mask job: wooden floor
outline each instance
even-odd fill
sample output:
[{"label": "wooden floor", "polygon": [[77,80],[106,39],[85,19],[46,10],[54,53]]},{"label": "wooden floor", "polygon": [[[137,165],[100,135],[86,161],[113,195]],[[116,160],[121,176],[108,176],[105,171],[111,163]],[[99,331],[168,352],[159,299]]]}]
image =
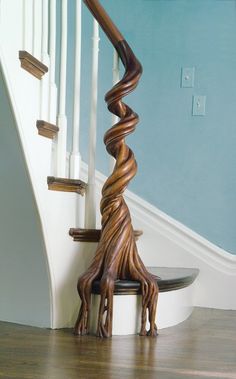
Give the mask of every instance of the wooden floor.
[{"label": "wooden floor", "polygon": [[87,379],[91,378],[100,379],[115,378],[134,379],[173,379],[200,378],[236,378],[236,312],[204,309],[197,308],[189,320],[176,327],[161,330],[157,339],[137,336],[115,337],[106,340],[102,340],[92,336],[80,337],[75,337],[71,334],[71,330],[62,330],[54,331],[22,326],[8,323],[0,322],[0,378],[35,379],[76,379],[80,378]]}]

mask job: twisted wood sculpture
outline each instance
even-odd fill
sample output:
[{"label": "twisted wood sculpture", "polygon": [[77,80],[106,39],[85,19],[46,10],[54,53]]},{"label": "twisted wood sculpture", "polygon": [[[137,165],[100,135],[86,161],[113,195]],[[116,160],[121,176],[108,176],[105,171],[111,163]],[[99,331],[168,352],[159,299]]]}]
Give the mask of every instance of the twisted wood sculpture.
[{"label": "twisted wood sculpture", "polygon": [[[106,132],[104,139],[107,151],[117,160],[112,174],[107,180],[103,187],[101,205],[102,223],[101,238],[97,248],[96,254],[89,268],[78,280],[78,291],[82,302],[75,328],[75,334],[82,335],[89,333],[89,321],[92,284],[94,280],[100,280],[100,291],[101,297],[98,318],[97,335],[101,337],[110,337],[112,333],[113,293],[115,280],[133,280],[141,282],[142,298],[141,335],[157,336],[157,329],[155,319],[158,294],[158,287],[155,279],[146,269],[138,254],[129,211],[122,195],[130,181],[136,173],[137,167],[133,152],[125,143],[125,137],[133,132],[138,121],[138,115],[128,106],[121,99],[135,89],[142,72],[142,67],[129,46],[102,7],[98,0],[83,0],[99,23],[116,49],[125,67],[125,73],[121,81],[117,84],[107,93],[105,98],[109,110],[120,118],[119,122]],[[151,330],[146,331],[147,311]]]}]

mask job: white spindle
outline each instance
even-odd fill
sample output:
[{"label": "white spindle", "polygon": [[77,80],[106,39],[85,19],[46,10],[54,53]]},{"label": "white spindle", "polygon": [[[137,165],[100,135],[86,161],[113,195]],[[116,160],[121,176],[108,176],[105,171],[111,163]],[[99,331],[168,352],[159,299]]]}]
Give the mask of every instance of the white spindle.
[{"label": "white spindle", "polygon": [[72,152],[70,158],[70,177],[75,179],[79,177],[80,173],[80,163],[81,159],[79,151],[79,138],[80,116],[80,93],[81,71],[81,0],[76,0],[76,21],[75,44],[75,50],[74,73],[74,92],[73,115],[73,133],[72,148]]},{"label": "white spindle", "polygon": [[49,55],[50,59],[49,82],[49,111],[48,118],[50,122],[54,124],[56,121],[57,99],[57,88],[55,82],[56,48],[56,0],[50,0],[50,22],[49,45]]},{"label": "white spindle", "polygon": [[32,25],[32,21],[33,7],[32,0],[23,0],[23,5],[22,9],[23,13],[23,21],[22,19],[23,24],[22,33],[23,33],[22,38],[22,49],[31,53],[32,51],[32,29],[33,29]]},{"label": "white spindle", "polygon": [[89,149],[88,172],[88,186],[86,195],[85,214],[85,228],[96,228],[96,210],[95,187],[95,166],[96,144],[96,131],[97,109],[98,78],[98,65],[99,43],[99,29],[98,24],[96,20],[94,20],[93,29],[93,33],[92,70],[91,98],[90,120],[89,141]]},{"label": "white spindle", "polygon": [[[49,66],[48,45],[48,0],[42,0],[41,6],[42,20],[41,31],[42,29],[41,38],[41,61],[47,66]],[[40,118],[43,119],[47,119],[49,103],[48,105],[48,98],[49,94],[48,87],[48,75],[45,75],[41,80],[40,85],[41,83],[41,90],[40,111]]]},{"label": "white spindle", "polygon": [[48,64],[48,0],[42,0],[42,32],[41,51],[41,59],[43,63]]},{"label": "white spindle", "polygon": [[66,153],[67,131],[66,104],[66,79],[67,57],[67,0],[62,0],[62,8],[61,31],[61,45],[60,68],[60,82],[59,101],[58,124],[59,130],[57,142],[57,175],[60,176],[65,177],[66,173]]},{"label": "white spindle", "polygon": [[35,57],[37,54],[37,9],[36,0],[33,0],[32,15],[33,24],[33,28],[32,33],[33,31],[32,42],[32,53]]},{"label": "white spindle", "polygon": [[[117,49],[114,49],[113,60],[113,85],[117,84],[118,83],[120,79],[119,62],[119,56],[116,50]],[[110,158],[110,162],[109,160],[110,166],[110,171],[112,172],[114,168],[115,160],[111,155]],[[119,117],[113,114],[112,115],[112,126],[116,124],[119,120]]]},{"label": "white spindle", "polygon": [[42,11],[42,0],[33,0],[32,9],[32,24],[33,22],[32,29],[32,55],[38,59],[41,59],[41,45],[42,25],[42,16],[43,18]]}]

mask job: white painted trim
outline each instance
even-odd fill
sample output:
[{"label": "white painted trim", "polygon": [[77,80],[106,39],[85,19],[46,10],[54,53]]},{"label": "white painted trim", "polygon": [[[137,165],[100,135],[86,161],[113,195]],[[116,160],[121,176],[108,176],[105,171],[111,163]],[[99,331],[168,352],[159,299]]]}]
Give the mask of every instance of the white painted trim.
[{"label": "white painted trim", "polygon": [[33,54],[32,47],[33,42],[32,41],[33,17],[33,13],[32,8],[33,10],[33,5],[32,0],[23,0],[22,15],[22,48],[32,54]]},{"label": "white painted trim", "polygon": [[48,0],[42,0],[41,4],[42,10],[41,8],[42,16],[42,22],[41,29],[42,27],[41,40],[41,59],[43,63],[47,65],[48,63],[48,21],[49,23],[48,14]]},{"label": "white painted trim", "polygon": [[80,164],[81,158],[79,150],[80,128],[80,116],[81,94],[81,28],[82,24],[81,15],[82,11],[81,4],[81,0],[77,0],[76,5],[76,16],[75,23],[76,21],[75,42],[75,47],[74,70],[74,90],[73,97],[74,95],[73,102],[73,124],[72,147],[72,151],[70,157],[70,178],[77,179],[80,174]]},{"label": "white painted trim", "polygon": [[85,228],[95,228],[96,222],[96,207],[95,184],[96,143],[97,114],[97,108],[98,86],[98,74],[99,52],[99,27],[98,23],[94,18],[93,22],[92,51],[92,64],[91,87],[90,119],[89,138],[89,145],[88,149],[89,153],[88,164],[88,186],[86,191],[85,214]]},{"label": "white painted trim", "polygon": [[57,121],[57,126],[59,127],[59,131],[57,135],[57,176],[62,177],[66,177],[66,157],[67,135],[67,128],[66,105],[66,90],[67,68],[67,35],[68,33],[67,0],[62,0],[61,5],[61,27],[60,66],[60,72],[59,79],[60,83],[59,88],[59,101]]},{"label": "white painted trim", "polygon": [[[41,11],[42,15],[41,26],[42,31],[41,36],[41,60],[48,68],[49,66],[48,43],[48,0],[42,0],[41,3]],[[47,118],[49,110],[49,75],[47,74],[41,78],[40,85],[40,119],[43,120],[47,120]]]},{"label": "white painted trim", "polygon": [[41,0],[33,0],[32,11],[32,20],[33,24],[32,29],[32,55],[38,59],[40,60],[41,58],[41,45],[42,25],[42,11]]},{"label": "white painted trim", "polygon": [[50,10],[49,15],[50,13],[49,28],[49,54],[50,58],[49,71],[49,109],[48,118],[50,122],[54,124],[56,123],[57,105],[57,87],[55,83],[55,72],[56,50],[56,0],[50,0]]}]

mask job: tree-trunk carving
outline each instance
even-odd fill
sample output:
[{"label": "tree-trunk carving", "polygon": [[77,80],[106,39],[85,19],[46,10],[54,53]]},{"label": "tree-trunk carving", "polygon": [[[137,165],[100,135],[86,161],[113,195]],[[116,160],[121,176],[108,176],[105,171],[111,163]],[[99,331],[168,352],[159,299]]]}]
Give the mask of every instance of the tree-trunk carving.
[{"label": "tree-trunk carving", "polygon": [[[133,152],[125,143],[125,138],[134,131],[138,120],[138,115],[127,105],[121,99],[135,89],[142,72],[142,67],[129,46],[102,7],[98,0],[84,0],[84,1],[107,35],[116,49],[125,67],[125,73],[121,81],[117,84],[107,93],[105,98],[109,110],[120,118],[119,122],[106,132],[104,139],[107,151],[116,159],[114,170],[103,186],[101,205],[102,222],[101,237],[95,256],[89,268],[78,280],[78,291],[82,302],[75,328],[75,334],[82,335],[89,333],[89,321],[91,302],[91,292],[93,280],[100,280],[100,289],[101,297],[98,318],[97,335],[101,337],[110,337],[112,333],[113,293],[115,280],[133,280],[141,282],[142,296],[142,314],[140,335],[157,336],[157,329],[155,319],[158,294],[158,287],[155,279],[146,269],[138,254],[129,210],[123,198],[123,194],[128,184],[136,173],[137,167]],[[150,331],[146,331],[147,312],[150,324]]]}]

